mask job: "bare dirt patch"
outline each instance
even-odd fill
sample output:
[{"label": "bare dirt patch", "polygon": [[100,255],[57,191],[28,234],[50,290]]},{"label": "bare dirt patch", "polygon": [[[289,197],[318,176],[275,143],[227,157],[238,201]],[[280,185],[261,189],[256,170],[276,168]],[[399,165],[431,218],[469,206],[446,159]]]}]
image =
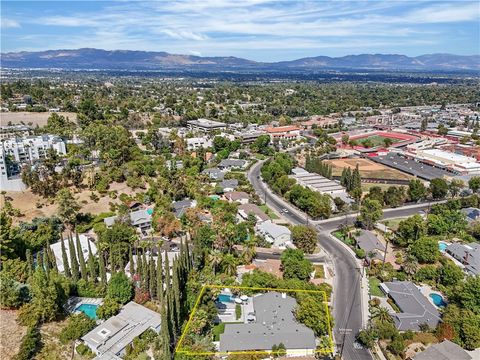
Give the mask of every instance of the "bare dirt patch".
[{"label": "bare dirt patch", "polygon": [[[0,121],[1,125],[14,124],[22,124],[29,125],[35,127],[36,125],[41,126],[45,126],[49,117],[52,113],[48,112],[2,112],[0,115]],[[67,117],[71,121],[76,122],[77,118],[77,114],[72,112],[58,112],[57,114]]]},{"label": "bare dirt patch", "polygon": [[[36,217],[48,217],[54,215],[57,210],[57,206],[52,199],[45,199],[32,193],[29,189],[21,192],[7,192],[6,196],[11,198],[12,207],[19,209],[23,216],[14,219],[14,223],[22,221],[27,222]],[[96,193],[99,198],[97,202],[90,200],[91,190],[82,190],[81,192],[73,193],[81,207],[80,212],[96,215],[101,213],[110,211],[110,203],[120,204],[120,199],[113,199],[107,194],[100,196]],[[134,190],[129,187],[124,183],[112,183],[108,191],[117,191],[118,196],[122,193],[132,196],[140,192],[145,191],[140,189]],[[0,207],[3,207],[3,198],[0,196]],[[42,206],[37,208],[37,204]]]},{"label": "bare dirt patch", "polygon": [[19,325],[17,321],[17,310],[0,310],[0,359],[4,360],[8,360],[13,358],[13,356],[17,354],[19,350],[21,341],[27,330],[27,327]]},{"label": "bare dirt patch", "polygon": [[353,170],[358,164],[360,172],[363,177],[370,178],[374,178],[388,180],[409,180],[413,177],[395,169],[390,168],[381,164],[379,164],[367,159],[336,159],[334,160],[325,160],[324,162],[329,164],[333,166],[333,171],[332,169],[333,176],[341,176],[343,169],[348,167]]}]

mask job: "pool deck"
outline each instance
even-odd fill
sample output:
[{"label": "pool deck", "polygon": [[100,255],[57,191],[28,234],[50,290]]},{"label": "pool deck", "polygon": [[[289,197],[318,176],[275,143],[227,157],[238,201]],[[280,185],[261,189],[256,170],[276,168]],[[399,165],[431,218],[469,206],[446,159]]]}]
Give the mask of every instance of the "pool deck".
[{"label": "pool deck", "polygon": [[433,289],[431,286],[427,285],[422,285],[420,288],[421,293],[428,299],[430,303],[434,305],[437,309],[441,309],[444,307],[439,306],[434,303],[432,298],[429,296],[432,294],[436,294],[442,297],[443,301],[446,302],[445,297],[442,293],[438,291]]},{"label": "pool deck", "polygon": [[79,307],[80,305],[85,304],[98,305],[102,305],[103,303],[103,299],[101,298],[95,298],[75,297],[70,297],[67,302],[67,303],[65,307],[67,311],[71,313],[75,313],[76,311],[75,309]]}]

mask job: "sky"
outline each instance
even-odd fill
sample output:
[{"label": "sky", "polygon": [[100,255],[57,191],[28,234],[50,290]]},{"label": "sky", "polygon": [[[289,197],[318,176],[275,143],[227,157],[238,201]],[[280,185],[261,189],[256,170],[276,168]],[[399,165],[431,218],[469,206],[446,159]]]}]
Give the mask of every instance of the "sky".
[{"label": "sky", "polygon": [[367,53],[391,53],[413,56],[432,53],[450,53],[462,55],[480,55],[480,1],[425,1],[421,0],[385,1],[370,0],[356,1],[306,1],[230,0],[168,1],[7,1],[1,0],[1,52],[32,51],[56,49],[74,49],[87,47],[111,50],[144,50],[204,56],[235,56],[258,61],[279,61],[319,55],[336,56]]}]

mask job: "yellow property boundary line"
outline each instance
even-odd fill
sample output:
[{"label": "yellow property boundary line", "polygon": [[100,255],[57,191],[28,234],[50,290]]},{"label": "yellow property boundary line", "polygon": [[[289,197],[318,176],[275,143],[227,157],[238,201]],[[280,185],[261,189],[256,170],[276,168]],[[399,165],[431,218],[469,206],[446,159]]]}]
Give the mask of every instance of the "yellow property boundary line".
[{"label": "yellow property boundary line", "polygon": [[[331,321],[326,294],[326,292],[321,290],[297,289],[268,288],[260,287],[231,286],[227,285],[203,285],[201,290],[197,298],[184,330],[175,348],[175,353],[180,353],[189,356],[210,356],[215,355],[215,356],[239,354],[259,354],[266,355],[271,354],[271,351],[245,351],[223,352],[192,352],[188,350],[183,350],[181,346],[188,331],[192,320],[196,312],[198,306],[206,289],[223,289],[225,288],[242,290],[265,291],[290,292],[295,292],[312,293],[323,294],[323,297],[326,311],[328,331],[330,346],[328,349],[315,350],[314,353],[330,354],[334,352],[333,337],[332,332]],[[290,353],[295,352],[295,350],[290,350]]]}]

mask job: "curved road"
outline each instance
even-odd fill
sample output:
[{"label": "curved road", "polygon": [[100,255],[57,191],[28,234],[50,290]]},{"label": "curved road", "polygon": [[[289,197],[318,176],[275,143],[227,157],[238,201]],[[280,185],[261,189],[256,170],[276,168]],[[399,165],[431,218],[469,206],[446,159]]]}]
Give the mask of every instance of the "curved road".
[{"label": "curved road", "polygon": [[[286,208],[289,212],[282,215],[292,224],[300,224],[309,223],[316,226],[319,231],[319,244],[331,257],[334,263],[335,281],[333,300],[334,334],[337,348],[343,359],[348,360],[369,360],[373,358],[367,349],[358,349],[354,347],[355,338],[362,326],[362,310],[361,267],[356,259],[340,241],[333,240],[329,233],[345,223],[352,224],[355,220],[356,214],[319,221],[312,221],[304,214],[287,202],[270,191],[260,178],[260,168],[264,161],[260,161],[252,166],[248,174],[248,178],[259,197],[267,203],[269,207],[279,212]],[[392,218],[412,215],[431,206],[429,204],[418,204],[384,211],[384,218]]]}]

